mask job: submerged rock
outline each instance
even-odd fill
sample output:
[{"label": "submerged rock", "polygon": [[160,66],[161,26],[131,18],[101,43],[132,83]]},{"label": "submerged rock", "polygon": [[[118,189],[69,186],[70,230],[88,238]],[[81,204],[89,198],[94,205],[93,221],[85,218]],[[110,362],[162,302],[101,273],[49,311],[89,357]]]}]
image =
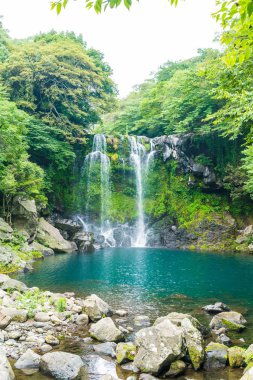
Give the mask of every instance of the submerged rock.
[{"label": "submerged rock", "polygon": [[124,340],[124,335],[116,326],[113,321],[110,317],[105,317],[107,318],[103,318],[99,321],[91,326],[90,330],[89,330],[91,337],[103,342],[118,342]]},{"label": "submerged rock", "polygon": [[18,360],[15,364],[15,367],[18,369],[38,369],[40,364],[41,356],[37,354],[33,351],[30,349],[28,349]]},{"label": "submerged rock", "polygon": [[137,326],[149,326],[150,324],[150,318],[147,316],[143,315],[139,315],[134,318],[134,325]]},{"label": "submerged rock", "polygon": [[117,373],[116,370],[116,366],[114,362],[106,360],[96,355],[87,355],[82,357],[84,364],[86,369],[87,377],[84,377],[84,379],[95,380],[100,380],[104,379],[104,376],[111,376],[112,379],[118,379]]},{"label": "submerged rock", "polygon": [[203,307],[202,309],[208,313],[212,314],[216,314],[227,311],[231,311],[231,309],[225,304],[221,302],[217,302],[214,304],[208,305]]},{"label": "submerged rock", "polygon": [[55,380],[75,380],[81,378],[81,374],[83,366],[84,366],[83,362],[79,356],[77,355],[59,351],[60,352],[47,353],[42,356],[40,366],[41,371],[46,375],[52,376]]},{"label": "submerged rock", "polygon": [[116,356],[116,348],[117,344],[113,342],[105,342],[107,343],[96,344],[98,345],[93,345],[93,347],[94,351],[98,353],[103,355],[110,356],[113,358],[117,357]]}]

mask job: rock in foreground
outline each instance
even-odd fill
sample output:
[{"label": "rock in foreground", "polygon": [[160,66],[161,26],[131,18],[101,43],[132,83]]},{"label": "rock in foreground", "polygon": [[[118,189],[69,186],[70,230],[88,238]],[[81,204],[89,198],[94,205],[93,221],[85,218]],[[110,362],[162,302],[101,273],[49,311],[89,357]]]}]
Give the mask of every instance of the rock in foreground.
[{"label": "rock in foreground", "polygon": [[64,352],[58,352],[48,353],[42,356],[40,366],[41,371],[46,375],[51,376],[57,380],[75,380],[80,379],[83,369],[84,364],[80,357],[76,355]]},{"label": "rock in foreground", "polygon": [[124,336],[122,332],[117,328],[113,321],[110,317],[108,317],[102,319],[96,323],[92,325],[89,331],[91,336],[96,339],[103,342],[118,342],[124,340]]},{"label": "rock in foreground", "polygon": [[140,330],[136,335],[136,340],[135,342],[138,347],[138,351],[133,364],[143,372],[150,373],[155,375],[160,373],[164,369],[168,368],[171,363],[184,355],[183,338],[183,334],[182,329],[177,327],[168,320],[165,320],[158,324],[158,325]]}]

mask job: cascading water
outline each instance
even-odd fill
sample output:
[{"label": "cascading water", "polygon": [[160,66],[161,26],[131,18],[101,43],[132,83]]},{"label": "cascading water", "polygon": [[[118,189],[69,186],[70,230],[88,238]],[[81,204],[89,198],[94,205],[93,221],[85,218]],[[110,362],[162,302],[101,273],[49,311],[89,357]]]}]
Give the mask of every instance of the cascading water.
[{"label": "cascading water", "polygon": [[[92,151],[85,158],[85,162],[83,172],[83,178],[86,185],[85,202],[85,217],[78,217],[83,226],[83,231],[93,232],[98,245],[103,247],[110,246],[125,246],[146,247],[147,233],[145,226],[144,205],[144,196],[147,189],[149,174],[153,160],[154,161],[156,150],[154,141],[142,136],[122,136],[118,139],[108,137],[108,149],[113,160],[117,159],[121,168],[122,168],[116,184],[119,187],[111,193],[110,174],[110,160],[107,150],[107,138],[102,134],[96,134],[93,139]],[[130,225],[126,222],[122,223],[115,221],[110,221],[111,203],[112,199],[116,199],[111,196],[128,188],[129,184],[129,174],[134,170],[134,183],[130,189],[134,186],[136,193],[137,220],[135,225]],[[147,152],[143,141],[150,145],[150,150]],[[112,149],[116,150],[118,153],[112,153]]]},{"label": "cascading water", "polygon": [[141,142],[141,137],[137,137],[137,142],[134,136],[129,136],[130,154],[130,160],[134,167],[135,173],[136,182],[137,200],[137,206],[138,214],[136,236],[133,246],[138,247],[145,247],[146,243],[145,228],[144,218],[143,197],[143,183],[142,174],[143,170],[142,165],[145,161],[146,150],[144,146]]},{"label": "cascading water", "polygon": [[98,163],[100,166],[100,229],[102,233],[105,228],[108,229],[108,225],[107,221],[108,217],[108,212],[110,205],[110,160],[106,153],[107,149],[106,139],[104,135],[100,134],[95,134],[93,142],[92,152],[86,156],[85,161],[88,165],[87,188],[87,193],[86,212],[88,212],[90,205],[90,199],[92,179],[91,177],[92,173],[96,170]]}]

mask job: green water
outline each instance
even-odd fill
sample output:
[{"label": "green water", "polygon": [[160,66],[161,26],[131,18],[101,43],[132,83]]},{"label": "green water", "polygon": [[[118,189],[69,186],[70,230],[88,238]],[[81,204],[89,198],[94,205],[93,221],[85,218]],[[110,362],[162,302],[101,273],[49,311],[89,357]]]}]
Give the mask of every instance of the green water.
[{"label": "green water", "polygon": [[86,295],[92,292],[97,294],[115,307],[126,307],[135,313],[144,313],[154,316],[172,310],[183,310],[201,314],[200,307],[212,301],[219,300],[227,303],[230,307],[241,310],[251,321],[253,314],[253,257],[251,256],[198,253],[187,251],[182,251],[146,248],[114,248],[98,251],[92,254],[74,254],[56,255],[36,264],[35,271],[18,276],[30,286],[38,286],[42,288],[60,292],[73,291],[80,295]]}]

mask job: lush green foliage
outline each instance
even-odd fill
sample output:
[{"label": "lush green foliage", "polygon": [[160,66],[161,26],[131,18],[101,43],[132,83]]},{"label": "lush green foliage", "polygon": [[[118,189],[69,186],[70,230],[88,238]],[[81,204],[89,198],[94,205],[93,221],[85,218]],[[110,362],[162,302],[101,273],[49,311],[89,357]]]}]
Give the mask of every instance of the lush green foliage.
[{"label": "lush green foliage", "polygon": [[[84,44],[77,38],[70,34],[65,35],[52,32],[48,35],[37,36],[33,41],[27,41],[16,46],[11,52],[6,63],[1,66],[1,73],[3,80],[9,91],[11,100],[16,102],[18,107],[40,118],[47,124],[62,130],[63,135],[71,142],[83,140],[85,135],[84,129],[99,121],[100,115],[103,111],[110,109],[114,92],[113,84],[110,78],[111,72],[102,62],[102,58],[98,52],[93,61],[94,53],[86,51]],[[97,65],[97,61],[101,61],[101,66]]]},{"label": "lush green foliage", "polygon": [[203,74],[202,65],[218,56],[217,51],[207,50],[202,50],[197,58],[176,63],[168,62],[163,66],[160,69],[153,79],[140,86],[126,99],[120,102],[118,111],[106,117],[104,121],[105,129],[113,132],[124,133],[128,132],[147,135],[152,137],[163,134],[184,133],[194,132],[203,133],[210,132],[212,125],[209,121],[205,121],[209,115],[213,114],[218,109],[221,102],[213,98],[212,93],[213,86],[208,79]]},{"label": "lush green foliage", "polygon": [[[3,196],[4,213],[10,218],[12,200],[17,195],[23,195],[42,199],[44,203],[45,198],[41,192],[43,185],[51,205],[61,203],[63,192],[72,186],[70,175],[80,146],[85,145],[87,130],[100,121],[100,115],[113,107],[116,92],[115,87],[110,77],[112,72],[108,64],[104,62],[102,53],[93,49],[88,49],[81,36],[77,36],[73,33],[57,33],[53,31],[46,34],[41,34],[31,39],[17,42],[10,40],[4,29],[0,26],[0,76],[4,87],[0,91],[0,144],[2,153],[0,159],[0,192]],[[45,171],[44,186],[43,183],[43,171],[40,167]],[[39,166],[29,161],[29,154],[32,161],[36,162]]]},{"label": "lush green foliage", "polygon": [[26,139],[27,128],[26,128],[29,122],[29,117],[25,112],[18,110],[15,104],[9,101],[8,101],[3,89],[1,89],[0,100],[0,148],[1,152],[0,159],[0,193],[2,194],[3,204],[3,213],[6,219],[10,221],[11,215],[13,199],[17,196],[22,196],[31,197],[41,201],[41,200],[45,200],[41,194],[41,190],[43,186],[43,170],[35,164],[29,161],[29,157],[27,151],[28,147]]}]

